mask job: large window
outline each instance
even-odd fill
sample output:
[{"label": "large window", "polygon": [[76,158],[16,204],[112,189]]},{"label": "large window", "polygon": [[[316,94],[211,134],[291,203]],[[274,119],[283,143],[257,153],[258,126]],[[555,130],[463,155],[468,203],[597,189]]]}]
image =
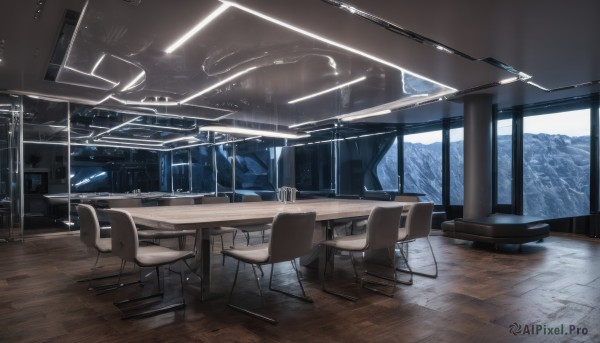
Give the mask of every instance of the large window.
[{"label": "large window", "polygon": [[376,169],[377,178],[381,186],[382,190],[393,191],[398,190],[398,151],[397,138],[395,138],[392,145],[390,147],[378,163]]},{"label": "large window", "polygon": [[404,192],[409,193],[424,193],[432,201],[437,204],[442,204],[442,130],[437,130],[423,133],[404,135]]},{"label": "large window", "polygon": [[462,128],[449,129],[450,143],[450,204],[453,205],[462,205],[464,201],[464,129]]},{"label": "large window", "polygon": [[556,218],[589,214],[590,163],[590,113],[588,109],[582,110],[524,117],[524,142],[523,155],[524,173],[523,177],[524,187],[524,214],[549,218]]},{"label": "large window", "polygon": [[497,193],[497,204],[512,204],[512,131],[512,119],[497,120],[497,123]]}]

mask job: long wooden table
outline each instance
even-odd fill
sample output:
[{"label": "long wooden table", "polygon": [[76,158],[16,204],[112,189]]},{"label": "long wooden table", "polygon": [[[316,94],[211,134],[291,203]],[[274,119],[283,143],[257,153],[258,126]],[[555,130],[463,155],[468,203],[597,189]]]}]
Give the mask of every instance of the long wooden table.
[{"label": "long wooden table", "polygon": [[[212,257],[210,231],[205,229],[223,226],[237,226],[270,223],[278,212],[316,212],[316,221],[327,223],[332,220],[362,217],[368,216],[373,208],[379,206],[397,206],[402,203],[385,201],[322,199],[314,199],[312,200],[300,200],[293,203],[286,203],[266,201],[258,202],[195,205],[181,206],[166,206],[131,208],[122,208],[130,213],[136,224],[163,230],[197,230],[197,253],[200,257],[198,268],[202,279],[202,295],[210,292],[211,271]],[[327,229],[322,233],[316,234],[313,240],[315,243],[328,238]]]}]

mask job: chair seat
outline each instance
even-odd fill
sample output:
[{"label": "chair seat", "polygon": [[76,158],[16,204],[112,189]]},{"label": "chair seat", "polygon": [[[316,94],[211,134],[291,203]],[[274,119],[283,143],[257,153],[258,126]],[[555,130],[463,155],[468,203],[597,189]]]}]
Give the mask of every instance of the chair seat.
[{"label": "chair seat", "polygon": [[359,235],[352,235],[340,237],[333,240],[328,240],[321,242],[321,244],[338,249],[342,250],[353,251],[361,251],[365,249],[367,244],[366,238],[367,238],[366,234]]},{"label": "chair seat", "polygon": [[227,250],[223,250],[222,252],[225,256],[229,256],[244,262],[252,264],[258,264],[267,262],[269,259],[268,248],[269,244],[267,243],[258,245],[245,247],[243,248],[234,248]]},{"label": "chair seat", "polygon": [[139,247],[136,259],[136,263],[143,267],[154,266],[168,264],[175,262],[181,259],[189,258],[194,256],[194,253],[191,251],[183,251],[175,250],[160,246],[146,246],[142,247]]},{"label": "chair seat", "polygon": [[99,238],[96,244],[96,247],[99,252],[104,253],[108,253],[112,252],[112,245],[111,238]]},{"label": "chair seat", "polygon": [[177,238],[183,236],[190,235],[195,236],[196,232],[195,230],[170,231],[168,230],[138,230],[138,237],[142,239],[158,239]]}]

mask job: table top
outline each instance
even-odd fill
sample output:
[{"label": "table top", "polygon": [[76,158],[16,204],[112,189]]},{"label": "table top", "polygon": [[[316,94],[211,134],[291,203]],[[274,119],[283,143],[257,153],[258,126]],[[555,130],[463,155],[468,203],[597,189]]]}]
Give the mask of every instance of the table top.
[{"label": "table top", "polygon": [[235,226],[270,223],[278,212],[307,212],[312,211],[316,212],[316,220],[321,221],[346,218],[363,217],[368,216],[373,208],[377,206],[389,206],[410,205],[407,203],[384,201],[358,200],[324,199],[312,199],[310,200],[299,200],[293,203],[284,203],[272,201],[237,203],[190,205],[182,206],[166,206],[127,208],[122,209],[130,213],[136,224],[156,228],[170,230],[181,230],[227,226]]},{"label": "table top", "polygon": [[79,200],[96,201],[100,200],[123,199],[133,198],[148,199],[183,197],[200,197],[210,193],[179,193],[157,192],[126,193],[115,193],[101,192],[99,193],[70,193],[70,197],[68,193],[45,194],[44,197],[51,199],[65,199],[69,198],[72,200]]}]

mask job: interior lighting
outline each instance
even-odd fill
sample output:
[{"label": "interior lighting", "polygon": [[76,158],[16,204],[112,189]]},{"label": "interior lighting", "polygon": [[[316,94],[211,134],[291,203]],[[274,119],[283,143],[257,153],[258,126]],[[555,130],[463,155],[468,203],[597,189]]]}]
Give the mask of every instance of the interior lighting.
[{"label": "interior lighting", "polygon": [[237,134],[248,135],[254,135],[267,137],[295,139],[309,137],[308,134],[299,135],[291,133],[287,133],[274,131],[260,130],[245,128],[214,125],[209,126],[205,126],[198,129],[201,131],[209,131],[216,132]]},{"label": "interior lighting", "polygon": [[327,89],[296,99],[289,101],[288,104],[292,104],[308,99],[327,93],[336,90],[353,84],[364,80],[367,78],[364,76],[359,78],[339,85],[331,88]]},{"label": "interior lighting", "polygon": [[244,70],[233,75],[218,82],[217,83],[194,94],[189,97],[184,99],[179,102],[181,104],[185,103],[210,91],[228,82],[257,68],[258,67],[251,67],[249,68]]},{"label": "interior lighting", "polygon": [[223,3],[222,5],[209,15],[201,21],[195,26],[176,41],[165,50],[166,53],[171,53],[183,44],[199,31],[206,26],[229,8],[231,4]]},{"label": "interior lighting", "polygon": [[144,71],[143,71],[135,77],[131,82],[124,87],[121,91],[126,91],[133,87],[137,85],[137,83],[141,78],[145,76],[146,72]]},{"label": "interior lighting", "polygon": [[359,119],[363,119],[364,118],[378,116],[387,114],[391,113],[391,109],[384,109],[386,110],[382,110],[373,112],[369,112],[361,114],[354,115],[341,118],[342,121],[347,122]]}]

